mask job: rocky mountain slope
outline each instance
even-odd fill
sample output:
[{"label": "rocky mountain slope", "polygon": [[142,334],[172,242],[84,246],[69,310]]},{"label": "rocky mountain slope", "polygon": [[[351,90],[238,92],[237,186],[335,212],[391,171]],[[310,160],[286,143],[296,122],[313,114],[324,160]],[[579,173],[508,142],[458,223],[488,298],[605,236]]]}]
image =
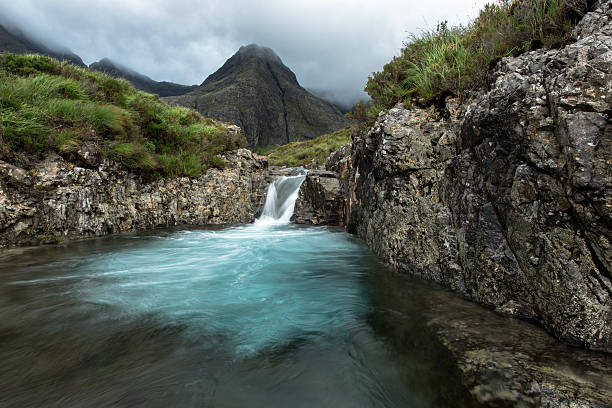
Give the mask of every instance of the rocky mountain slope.
[{"label": "rocky mountain slope", "polygon": [[211,118],[233,123],[242,128],[251,147],[286,144],[294,141],[310,139],[346,126],[347,121],[339,111],[330,104],[312,95],[299,85],[294,73],[287,67],[272,49],[255,45],[244,46],[218,70],[207,78],[199,88],[183,96],[167,98],[168,103],[190,107]]},{"label": "rocky mountain slope", "polygon": [[346,197],[347,227],[365,240],[372,250],[398,271],[438,282],[466,297],[502,312],[538,322],[563,342],[612,353],[612,249],[610,245],[612,214],[612,63],[612,7],[606,1],[582,20],[573,33],[576,42],[561,49],[531,51],[517,57],[505,57],[491,74],[491,90],[473,96],[470,101],[447,100],[444,109],[404,108],[401,104],[380,116],[371,130],[354,135],[352,147],[344,158],[337,153],[328,167],[340,172]]},{"label": "rocky mountain slope", "polygon": [[9,52],[19,54],[40,54],[52,57],[60,60],[66,60],[78,66],[86,67],[85,65],[79,56],[67,50],[60,50],[52,49],[31,38],[15,28],[11,28],[0,25],[0,52]]},{"label": "rocky mountain slope", "polygon": [[162,96],[171,96],[182,95],[196,89],[197,85],[188,86],[165,81],[156,81],[146,76],[121,65],[107,58],[103,59],[94,63],[90,64],[89,68],[101,72],[108,74],[114,77],[118,77],[126,79],[137,89]]}]

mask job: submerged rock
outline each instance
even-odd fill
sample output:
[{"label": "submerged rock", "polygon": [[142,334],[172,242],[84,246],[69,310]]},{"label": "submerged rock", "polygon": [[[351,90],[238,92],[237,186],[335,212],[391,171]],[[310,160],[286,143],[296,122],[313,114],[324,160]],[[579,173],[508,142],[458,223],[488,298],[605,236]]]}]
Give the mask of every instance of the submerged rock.
[{"label": "submerged rock", "polygon": [[434,335],[450,353],[449,358],[455,362],[465,387],[482,406],[499,407],[608,407],[612,398],[612,354],[582,350],[562,344],[539,327],[517,319],[512,319],[429,285],[407,279],[381,270],[377,275],[372,294],[382,309],[394,312],[376,314],[375,327],[384,327],[394,332],[394,338],[403,339],[399,347],[411,347],[426,355]]}]

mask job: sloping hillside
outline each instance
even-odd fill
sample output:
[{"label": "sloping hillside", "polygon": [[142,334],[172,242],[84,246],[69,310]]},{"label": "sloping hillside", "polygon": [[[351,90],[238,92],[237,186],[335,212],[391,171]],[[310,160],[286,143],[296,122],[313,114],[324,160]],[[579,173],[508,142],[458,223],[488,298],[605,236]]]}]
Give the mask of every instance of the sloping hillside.
[{"label": "sloping hillside", "polygon": [[223,162],[216,154],[243,146],[246,142],[240,133],[184,107],[170,107],[155,96],[137,90],[126,81],[39,55],[25,55],[5,54],[0,59],[0,159],[26,168],[49,151],[55,151],[70,160],[93,166],[105,156],[122,163],[126,167],[160,176],[198,176],[210,166],[222,166]]},{"label": "sloping hillside", "polygon": [[123,78],[127,80],[136,88],[143,91],[161,96],[173,96],[182,95],[196,89],[198,85],[183,85],[165,81],[156,81],[145,75],[141,74],[126,67],[107,58],[103,59],[94,63],[90,64],[89,68],[119,78]]},{"label": "sloping hillside", "polygon": [[0,52],[8,52],[18,54],[40,54],[52,57],[61,61],[65,60],[82,67],[86,66],[80,57],[66,49],[62,50],[52,49],[31,38],[16,28],[11,28],[0,25]]}]

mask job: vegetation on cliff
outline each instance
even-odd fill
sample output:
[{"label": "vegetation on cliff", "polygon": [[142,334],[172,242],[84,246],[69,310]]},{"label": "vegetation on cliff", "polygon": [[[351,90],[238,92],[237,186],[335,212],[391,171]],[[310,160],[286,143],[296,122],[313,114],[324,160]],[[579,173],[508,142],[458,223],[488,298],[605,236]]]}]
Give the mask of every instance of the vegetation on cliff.
[{"label": "vegetation on cliff", "polygon": [[41,156],[49,150],[54,150],[63,156],[70,158],[85,147],[92,154],[113,159],[132,169],[160,176],[182,176],[197,177],[210,166],[223,167],[219,153],[244,146],[246,142],[243,136],[229,130],[221,124],[190,109],[182,107],[170,107],[157,96],[138,91],[126,81],[40,55],[3,54],[0,58],[0,159],[19,163],[19,158],[26,156]]},{"label": "vegetation on cliff", "polygon": [[351,142],[351,134],[354,126],[349,126],[329,134],[322,135],[314,139],[305,141],[295,142],[286,145],[275,147],[270,150],[261,150],[260,152],[266,154],[271,165],[279,166],[298,167],[316,167],[323,166],[331,153],[337,150],[342,146]]},{"label": "vegetation on cliff", "polygon": [[501,0],[484,7],[475,21],[467,26],[450,27],[446,22],[440,23],[435,30],[412,36],[402,49],[400,55],[384,66],[383,70],[372,74],[369,78],[366,90],[373,100],[370,106],[359,104],[354,117],[363,122],[372,123],[380,110],[390,108],[399,102],[427,105],[443,99],[448,95],[463,96],[466,91],[482,88],[487,85],[487,70],[502,57],[519,54],[542,47],[559,47],[569,42],[571,31],[582,15],[591,9],[595,0]]}]

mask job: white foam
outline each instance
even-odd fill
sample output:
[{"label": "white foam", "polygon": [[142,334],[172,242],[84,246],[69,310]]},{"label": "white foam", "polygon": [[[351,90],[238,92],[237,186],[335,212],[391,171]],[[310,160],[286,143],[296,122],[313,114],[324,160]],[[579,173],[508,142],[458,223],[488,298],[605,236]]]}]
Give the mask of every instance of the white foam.
[{"label": "white foam", "polygon": [[298,197],[300,187],[305,179],[306,175],[299,175],[297,176],[282,176],[273,181],[268,188],[267,193],[266,200],[263,211],[260,217],[255,221],[255,225],[262,227],[286,224],[288,224],[294,212],[295,203]]}]

